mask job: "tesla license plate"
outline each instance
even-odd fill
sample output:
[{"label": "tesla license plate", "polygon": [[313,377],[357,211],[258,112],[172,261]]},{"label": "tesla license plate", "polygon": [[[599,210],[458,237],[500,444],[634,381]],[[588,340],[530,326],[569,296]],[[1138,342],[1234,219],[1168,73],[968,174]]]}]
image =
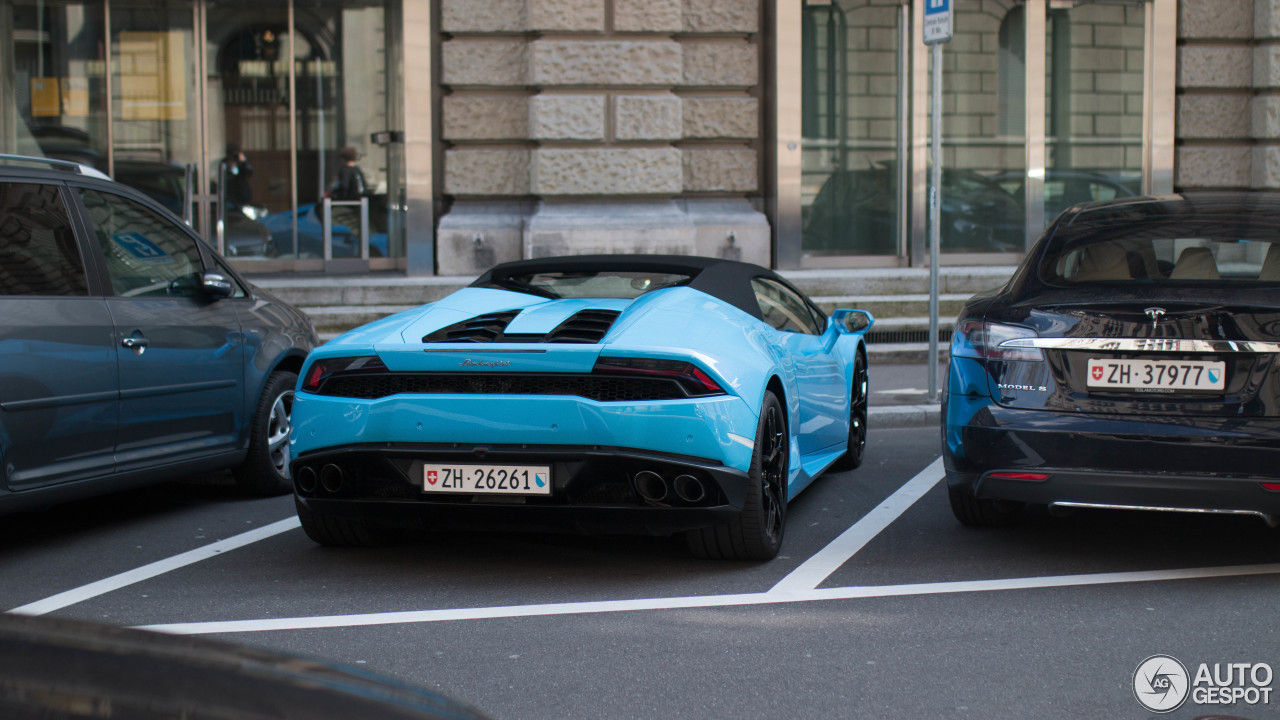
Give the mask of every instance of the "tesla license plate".
[{"label": "tesla license plate", "polygon": [[1088,367],[1087,384],[1088,389],[1102,389],[1134,390],[1165,393],[1183,391],[1224,392],[1225,387],[1225,362],[1217,361],[1157,360],[1133,359],[1098,359],[1090,358]]},{"label": "tesla license plate", "polygon": [[417,463],[415,467],[424,493],[551,495],[551,467],[545,466],[479,465],[473,464],[439,464]]}]

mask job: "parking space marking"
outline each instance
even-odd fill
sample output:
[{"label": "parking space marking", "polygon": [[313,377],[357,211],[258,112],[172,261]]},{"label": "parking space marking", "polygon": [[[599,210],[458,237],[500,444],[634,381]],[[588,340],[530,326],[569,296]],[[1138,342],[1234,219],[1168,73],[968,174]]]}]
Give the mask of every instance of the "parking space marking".
[{"label": "parking space marking", "polygon": [[761,593],[509,606],[392,612],[369,614],[163,624],[140,626],[141,629],[186,635],[279,631],[474,620],[596,614],[604,613],[726,607],[838,600],[898,597],[937,594],[1041,589],[1098,585],[1280,574],[1280,564],[1107,573],[878,586],[859,586],[796,591],[783,594]]},{"label": "parking space marking", "polygon": [[217,542],[85,585],[8,611],[13,614],[32,615],[43,615],[148,579],[288,531],[300,527],[299,519],[295,516]]},{"label": "parking space marking", "polygon": [[774,595],[782,595],[813,590],[909,508],[935,485],[944,474],[942,457],[937,459],[850,527],[838,537],[776,584],[768,593]]}]

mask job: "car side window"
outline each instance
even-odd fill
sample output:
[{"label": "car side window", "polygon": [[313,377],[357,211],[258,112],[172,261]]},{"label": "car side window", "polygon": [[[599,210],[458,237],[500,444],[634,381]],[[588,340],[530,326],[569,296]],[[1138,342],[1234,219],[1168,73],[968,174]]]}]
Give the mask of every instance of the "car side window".
[{"label": "car side window", "polygon": [[752,287],[763,318],[766,323],[778,330],[816,335],[821,333],[806,303],[790,289],[772,280],[765,278],[753,278]]},{"label": "car side window", "polygon": [[111,193],[81,187],[80,192],[115,292],[118,296],[167,296],[194,297],[200,294],[200,276],[204,269],[196,242],[170,220],[134,200]]},{"label": "car side window", "polygon": [[88,294],[87,277],[83,260],[58,185],[46,184],[0,182],[0,295],[81,296]]}]

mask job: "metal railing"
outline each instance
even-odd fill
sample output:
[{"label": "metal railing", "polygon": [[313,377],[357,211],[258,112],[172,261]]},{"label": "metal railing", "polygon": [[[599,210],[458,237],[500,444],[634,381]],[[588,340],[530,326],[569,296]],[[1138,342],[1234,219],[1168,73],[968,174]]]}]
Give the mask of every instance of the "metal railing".
[{"label": "metal railing", "polygon": [[332,207],[360,207],[360,219],[360,259],[367,262],[369,258],[369,246],[370,234],[368,196],[363,196],[356,200],[338,201],[325,196],[323,200],[322,216],[323,224],[323,241],[324,261],[329,262],[333,261],[332,242]]}]

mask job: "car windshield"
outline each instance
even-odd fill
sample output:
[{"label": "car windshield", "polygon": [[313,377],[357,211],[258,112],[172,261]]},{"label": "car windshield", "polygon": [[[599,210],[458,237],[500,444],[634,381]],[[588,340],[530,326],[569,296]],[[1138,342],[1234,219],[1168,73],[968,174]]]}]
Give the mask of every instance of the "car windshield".
[{"label": "car windshield", "polygon": [[1040,276],[1049,285],[1125,283],[1187,285],[1218,285],[1280,283],[1280,226],[1250,222],[1246,219],[1198,218],[1182,216],[1161,221],[1149,218],[1134,222],[1089,222],[1062,228],[1048,244],[1040,264]]},{"label": "car windshield", "polygon": [[600,271],[547,272],[508,276],[494,282],[491,287],[530,293],[558,299],[567,298],[603,298],[632,299],[651,291],[686,284],[691,280],[691,276],[664,272],[598,270]]}]

